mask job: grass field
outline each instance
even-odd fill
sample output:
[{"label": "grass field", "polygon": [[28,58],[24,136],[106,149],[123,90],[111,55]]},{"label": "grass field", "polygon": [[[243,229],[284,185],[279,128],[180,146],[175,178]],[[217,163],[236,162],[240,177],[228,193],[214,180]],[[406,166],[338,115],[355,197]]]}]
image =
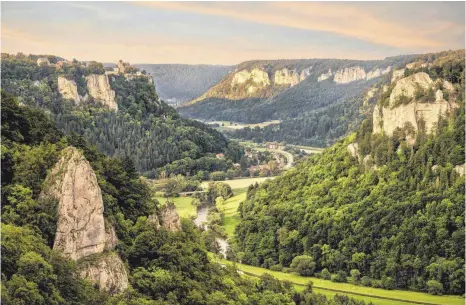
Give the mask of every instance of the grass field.
[{"label": "grass field", "polygon": [[[178,213],[180,217],[187,218],[191,218],[196,217],[197,213],[197,209],[195,206],[191,204],[192,198],[190,197],[169,197],[170,201],[173,201],[176,207]],[[157,199],[160,203],[164,203],[167,199],[161,196],[156,196],[155,199]]]},{"label": "grass field", "polygon": [[[328,295],[332,295],[337,293],[346,294],[357,299],[364,300],[367,302],[371,301],[375,304],[385,305],[392,304],[427,304],[450,305],[464,305],[464,299],[459,296],[435,296],[424,293],[410,291],[396,290],[389,290],[360,286],[347,283],[337,283],[313,277],[305,277],[294,274],[273,271],[263,268],[255,267],[242,264],[236,264],[236,267],[247,274],[255,276],[259,276],[267,272],[280,280],[287,280],[299,287],[305,285],[311,280],[314,284],[315,291],[321,293]],[[231,262],[223,259],[215,258],[216,261],[223,264],[234,264]]]},{"label": "grass field", "polygon": [[[256,182],[260,184],[261,183],[268,179],[272,179],[275,177],[257,177],[253,178],[245,178],[232,180],[218,181],[219,182],[225,183],[229,185],[233,190],[235,189],[246,188],[250,185],[256,183]],[[209,183],[213,182],[211,181],[205,181],[201,183],[202,188],[207,189]]]},{"label": "grass field", "polygon": [[235,228],[236,226],[239,222],[240,221],[239,216],[237,210],[240,202],[245,200],[246,198],[246,192],[242,192],[230,198],[226,201],[224,215],[224,224],[223,226],[228,237],[233,237]]}]

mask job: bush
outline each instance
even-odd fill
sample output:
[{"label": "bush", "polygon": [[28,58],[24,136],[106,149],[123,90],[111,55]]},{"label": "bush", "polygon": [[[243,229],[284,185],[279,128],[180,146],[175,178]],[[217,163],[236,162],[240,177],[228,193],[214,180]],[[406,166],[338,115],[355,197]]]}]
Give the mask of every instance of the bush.
[{"label": "bush", "polygon": [[281,271],[283,270],[283,266],[281,264],[278,264],[270,266],[270,270],[275,271]]},{"label": "bush", "polygon": [[331,278],[331,273],[327,270],[329,269],[325,268],[321,271],[321,278],[326,280],[330,280]]},{"label": "bush", "polygon": [[382,281],[381,283],[383,288],[388,290],[392,290],[396,288],[396,284],[393,278],[384,276],[383,278],[382,276]]},{"label": "bush", "polygon": [[335,275],[334,273],[331,277],[331,281],[335,282],[339,282],[344,283],[342,282],[347,282],[347,276],[345,272],[340,270]]},{"label": "bush", "polygon": [[427,285],[428,293],[434,295],[442,295],[444,290],[443,285],[439,282],[435,280],[429,280],[427,283]]},{"label": "bush", "polygon": [[315,273],[316,264],[313,259],[313,257],[305,255],[301,255],[303,256],[298,256],[293,259],[291,264],[290,267],[296,272],[300,275],[307,276],[311,276]]},{"label": "bush", "polygon": [[367,276],[363,276],[361,279],[361,284],[364,286],[371,286],[372,282],[372,280]]},{"label": "bush", "polygon": [[217,172],[212,172],[210,175],[210,179],[214,181],[218,181],[225,180],[226,178],[226,174],[224,172],[216,171]]},{"label": "bush", "polygon": [[351,279],[353,284],[358,284],[360,281],[360,274],[361,274],[359,270],[357,269],[353,269],[350,271]]}]

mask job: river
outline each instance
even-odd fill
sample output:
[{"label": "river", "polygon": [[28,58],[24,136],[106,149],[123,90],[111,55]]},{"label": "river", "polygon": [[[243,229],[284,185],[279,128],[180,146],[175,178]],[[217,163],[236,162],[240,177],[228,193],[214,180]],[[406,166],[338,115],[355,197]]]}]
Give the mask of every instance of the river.
[{"label": "river", "polygon": [[[194,223],[200,228],[204,228],[206,231],[208,228],[207,224],[207,220],[208,212],[210,207],[209,206],[204,204],[199,207],[197,213],[197,217],[194,219]],[[226,239],[220,237],[216,237],[216,241],[220,247],[220,252],[225,259],[226,257],[226,253],[229,246],[229,245]]]}]

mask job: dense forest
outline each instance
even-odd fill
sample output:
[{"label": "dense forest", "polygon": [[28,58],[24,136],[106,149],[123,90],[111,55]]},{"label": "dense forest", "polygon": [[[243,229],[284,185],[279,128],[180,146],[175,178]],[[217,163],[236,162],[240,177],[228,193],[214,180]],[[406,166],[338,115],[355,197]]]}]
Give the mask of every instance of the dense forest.
[{"label": "dense forest", "polygon": [[[76,107],[70,100],[63,99],[56,88],[59,75],[76,81],[79,94],[84,96],[88,91],[83,77],[92,73],[101,75],[105,71],[102,64],[94,62],[85,65],[75,60],[59,69],[46,65],[37,66],[36,60],[39,56],[21,54],[15,55],[2,54],[2,86],[4,90],[18,97],[21,103],[46,109],[56,122],[59,129],[67,134],[76,133],[82,136],[92,145],[96,145],[99,151],[114,157],[130,157],[134,162],[138,171],[152,177],[155,175],[157,169],[176,160],[185,159],[194,164],[196,159],[203,158],[204,162],[215,163],[215,153],[224,153],[229,150],[227,141],[222,134],[203,124],[193,120],[180,118],[175,110],[159,99],[152,85],[143,77],[128,79],[121,75],[109,76],[111,88],[115,91],[119,112],[109,111],[101,107],[98,101],[91,100]],[[51,62],[61,59],[49,56]],[[233,162],[239,161],[233,158]]]},{"label": "dense forest", "polygon": [[[187,304],[194,305],[233,305],[240,304],[263,305],[269,304],[282,305],[296,304],[309,305],[365,305],[361,302],[337,295],[331,300],[312,292],[312,285],[298,293],[290,283],[278,281],[267,274],[258,279],[240,276],[234,267],[225,267],[209,261],[202,232],[189,220],[182,220],[182,232],[173,232],[157,228],[147,217],[159,208],[159,203],[153,199],[149,187],[141,180],[130,158],[119,159],[107,157],[88,144],[82,137],[76,135],[66,136],[55,127],[55,123],[39,108],[22,105],[11,95],[2,91],[1,101],[2,115],[1,137],[2,143],[1,186],[2,206],[1,210],[2,222],[1,250],[2,254],[2,304],[9,305],[27,304],[31,305],[64,304],[120,305],[124,304],[167,305]],[[69,260],[51,248],[53,244],[57,225],[57,201],[39,196],[47,173],[59,158],[61,150],[70,145],[81,150],[95,172],[102,193],[105,217],[115,228],[119,241],[116,251],[124,261],[129,273],[130,286],[124,293],[112,295],[100,290],[94,285],[78,276],[80,263]]]},{"label": "dense forest", "polygon": [[[464,75],[464,51],[423,58],[434,64],[416,70],[427,72],[434,80],[440,77],[453,82],[458,89],[456,100],[458,107],[446,118],[441,118],[434,133],[417,132],[415,145],[406,144],[410,128],[400,129],[390,137],[383,134],[372,134],[372,119],[365,120],[356,133],[325,150],[323,154],[311,157],[279,178],[249,189],[246,201],[240,207],[241,222],[236,229],[236,257],[245,263],[277,270],[289,268],[306,275],[316,275],[336,281],[346,281],[348,276],[364,285],[392,289],[397,288],[424,291],[435,294],[464,294],[465,221],[464,214],[465,189],[464,178],[454,167],[465,164]],[[362,157],[367,156],[367,162],[362,162],[348,153],[347,146],[354,142],[358,143]]]}]

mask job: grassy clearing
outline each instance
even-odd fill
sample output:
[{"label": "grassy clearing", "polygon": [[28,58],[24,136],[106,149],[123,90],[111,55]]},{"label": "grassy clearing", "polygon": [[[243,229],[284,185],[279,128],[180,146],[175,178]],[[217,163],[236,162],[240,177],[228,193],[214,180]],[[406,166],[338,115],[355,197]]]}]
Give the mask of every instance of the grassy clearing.
[{"label": "grassy clearing", "polygon": [[[400,305],[425,303],[427,304],[450,305],[463,305],[465,300],[461,297],[448,295],[442,296],[434,296],[426,293],[398,290],[388,290],[354,285],[347,283],[335,283],[330,281],[312,277],[305,277],[294,274],[281,272],[272,271],[264,268],[250,266],[242,264],[236,264],[238,269],[244,272],[255,276],[259,276],[267,272],[280,280],[287,280],[296,285],[305,285],[311,280],[313,281],[316,293],[325,291],[325,294],[334,293],[342,293],[367,302],[371,301],[375,304],[385,305],[392,304],[400,304]],[[222,259],[217,259],[217,261],[224,264],[232,264],[232,262]]]},{"label": "grassy clearing", "polygon": [[246,192],[237,194],[233,197],[228,199],[225,204],[224,219],[224,223],[223,227],[225,228],[225,232],[229,238],[233,237],[235,228],[240,220],[237,210],[240,202],[246,200]]},{"label": "grassy clearing", "polygon": [[[193,205],[191,204],[192,198],[190,197],[170,197],[169,200],[173,202],[174,202],[175,205],[178,213],[180,217],[185,218],[195,218],[197,214],[197,208]],[[156,196],[155,199],[157,199],[160,203],[164,203],[167,199],[161,196]]]},{"label": "grassy clearing", "polygon": [[[254,178],[248,178],[231,180],[217,181],[220,182],[225,183],[229,185],[233,190],[237,189],[246,188],[250,185],[256,183],[256,182],[260,184],[261,183],[268,179],[274,179],[274,177],[258,177]],[[201,183],[202,188],[207,189],[209,183],[214,182],[212,181],[205,181]]]}]

